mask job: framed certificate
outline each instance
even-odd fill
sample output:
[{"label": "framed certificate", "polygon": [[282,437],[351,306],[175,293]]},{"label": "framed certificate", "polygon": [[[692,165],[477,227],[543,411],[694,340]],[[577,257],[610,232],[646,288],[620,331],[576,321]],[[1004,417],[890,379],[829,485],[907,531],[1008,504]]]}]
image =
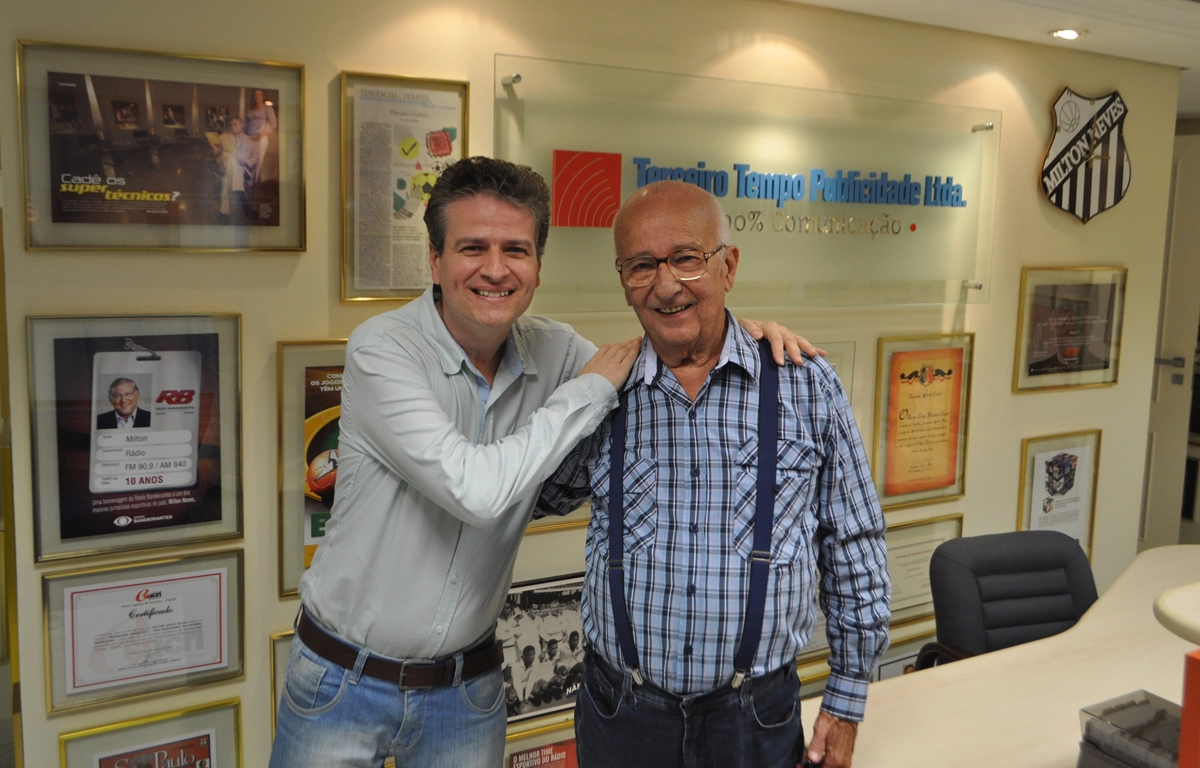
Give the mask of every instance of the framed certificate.
[{"label": "framed certificate", "polygon": [[1091,559],[1102,430],[1096,429],[1026,439],[1022,441],[1020,492],[1018,507],[1017,530],[1057,530],[1074,538]]},{"label": "framed certificate", "polygon": [[54,712],[243,676],[243,555],[239,549],[43,575],[48,712]]},{"label": "framed certificate", "polygon": [[177,316],[33,317],[27,321],[34,454],[35,558],[41,561],[242,536],[240,430],[240,317],[233,315],[181,315]]},{"label": "framed certificate", "polygon": [[1120,354],[1127,269],[1109,267],[1046,268],[1028,266],[1022,270],[1021,296],[1013,377],[1013,392],[1024,393],[1041,390],[1111,386],[1117,382]]},{"label": "framed certificate", "polygon": [[892,615],[890,627],[898,628],[930,618],[934,615],[929,576],[929,563],[935,549],[946,540],[962,537],[963,514],[952,514],[933,518],[889,525],[886,532],[888,566],[892,589],[890,604]]},{"label": "framed certificate", "polygon": [[873,477],[883,510],[939,502],[961,497],[965,492],[965,473],[974,333],[880,338],[878,344],[877,377],[874,430],[874,452]]},{"label": "framed certificate", "polygon": [[469,89],[468,82],[419,79],[343,71],[340,82],[342,101],[342,301],[409,298],[419,295],[431,282],[427,233],[423,218],[429,194],[441,173],[450,163],[467,156]]},{"label": "framed certificate", "polygon": [[27,250],[299,251],[305,248],[303,145],[304,69],[298,65],[29,42],[18,42],[19,101],[25,193],[29,211],[25,224]]},{"label": "framed certificate", "polygon": [[279,593],[282,598],[297,595],[300,577],[309,566],[323,538],[334,500],[340,430],[342,375],[344,369],[346,341],[342,340],[280,342],[277,347],[278,399],[279,513]]},{"label": "framed certificate", "polygon": [[156,768],[168,766],[185,766],[189,768],[241,768],[242,752],[240,700],[233,698],[226,700],[61,734],[59,738],[60,768]]}]

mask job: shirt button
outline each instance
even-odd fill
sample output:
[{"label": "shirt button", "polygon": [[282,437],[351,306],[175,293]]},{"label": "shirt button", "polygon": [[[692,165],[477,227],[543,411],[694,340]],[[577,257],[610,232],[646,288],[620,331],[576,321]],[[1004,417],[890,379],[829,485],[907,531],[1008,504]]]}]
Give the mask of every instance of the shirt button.
[{"label": "shirt button", "polygon": [[439,635],[444,634],[445,630],[445,626],[443,625],[437,625],[436,630],[436,631]]},{"label": "shirt button", "polygon": [[700,477],[700,469],[698,465],[692,467],[691,473],[693,477]]},{"label": "shirt button", "polygon": [[693,420],[697,419],[697,412],[694,408],[693,410],[689,411],[689,418]]},{"label": "shirt button", "polygon": [[690,533],[694,534],[698,533],[698,524],[696,523],[691,523],[689,527]]},{"label": "shirt button", "polygon": [[685,644],[683,651],[684,655],[688,656],[692,655],[693,649],[691,644]]},{"label": "shirt button", "polygon": [[690,595],[694,595],[696,591],[695,585],[689,585],[687,588],[687,593],[690,597]]}]

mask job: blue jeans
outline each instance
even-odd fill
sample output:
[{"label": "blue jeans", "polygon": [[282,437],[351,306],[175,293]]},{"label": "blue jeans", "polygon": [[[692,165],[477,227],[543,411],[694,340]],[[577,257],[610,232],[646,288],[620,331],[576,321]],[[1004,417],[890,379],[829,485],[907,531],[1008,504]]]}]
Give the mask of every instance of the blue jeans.
[{"label": "blue jeans", "polygon": [[270,768],[380,768],[388,755],[394,756],[397,768],[498,768],[502,763],[507,719],[501,669],[497,668],[472,679],[437,688],[403,690],[395,683],[361,674],[368,654],[361,650],[354,669],[346,669],[314,654],[296,635],[289,658],[286,683],[279,705]]},{"label": "blue jeans", "polygon": [[804,743],[800,719],[799,686],[795,668],[789,665],[770,674],[746,682],[737,691],[727,685],[712,692],[681,698],[650,684],[634,685],[630,676],[589,653],[585,662],[584,681],[577,696],[575,722],[579,768],[641,768],[795,768]]}]

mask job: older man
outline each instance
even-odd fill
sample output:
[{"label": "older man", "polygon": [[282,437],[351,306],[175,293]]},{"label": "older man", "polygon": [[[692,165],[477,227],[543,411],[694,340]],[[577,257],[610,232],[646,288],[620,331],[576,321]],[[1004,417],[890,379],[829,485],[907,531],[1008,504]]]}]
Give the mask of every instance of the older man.
[{"label": "older man", "polygon": [[[625,293],[647,336],[615,416],[577,448],[545,485],[536,513],[566,512],[589,494],[593,500],[582,611],[588,655],[575,715],[580,766],[794,766],[802,757],[830,768],[849,765],[858,721],[863,718],[868,676],[887,642],[889,588],[883,537],[885,527],[854,420],[837,377],[824,361],[777,368],[725,310],[725,295],[733,286],[740,253],[729,241],[726,217],[709,193],[681,182],[660,182],[641,189],[623,205],[614,227],[617,263]],[[828,617],[831,673],[809,750],[803,754],[795,660],[817,620],[812,599],[819,570],[821,604]]]},{"label": "older man", "polygon": [[[636,340],[597,349],[562,323],[525,315],[537,286],[549,228],[549,190],[536,172],[501,160],[479,157],[457,161],[437,181],[425,214],[434,287],[403,308],[371,318],[350,335],[343,381],[339,472],[334,507],[325,540],[300,584],[302,608],[282,694],[270,766],[377,767],[391,754],[399,767],[493,768],[501,762],[505,735],[504,642],[494,637],[521,538],[543,480],[616,404],[618,386],[626,380],[638,347]],[[514,685],[523,682],[516,663],[508,672]],[[521,654],[537,654],[521,635]],[[532,661],[522,660],[527,678]]]}]

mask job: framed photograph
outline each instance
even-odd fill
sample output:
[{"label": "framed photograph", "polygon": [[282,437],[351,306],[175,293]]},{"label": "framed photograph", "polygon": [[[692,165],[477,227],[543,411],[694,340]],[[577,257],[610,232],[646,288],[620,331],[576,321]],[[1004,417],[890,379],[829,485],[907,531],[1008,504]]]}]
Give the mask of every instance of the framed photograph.
[{"label": "framed photograph", "polygon": [[18,45],[18,84],[25,197],[27,201],[26,246],[28,250],[304,251],[305,245],[303,122],[304,69],[298,65],[20,41]]},{"label": "framed photograph", "polygon": [[343,71],[340,82],[342,101],[342,301],[409,298],[419,295],[431,282],[426,228],[423,217],[431,190],[444,168],[468,154],[468,130],[469,84],[464,81],[429,80]]},{"label": "framed photograph", "polygon": [[1020,485],[1021,490],[1018,505],[1017,530],[1057,530],[1074,538],[1091,560],[1102,430],[1095,429],[1026,439],[1022,441]]},{"label": "framed photograph", "polygon": [[1013,392],[1020,393],[1042,390],[1110,386],[1116,384],[1118,375],[1127,268],[1095,267],[1053,268],[1027,267],[1022,270],[1017,342],[1013,376]]},{"label": "framed photograph", "polygon": [[943,542],[962,536],[963,514],[951,514],[932,518],[889,525],[885,534],[887,549],[888,568],[892,587],[890,606],[892,614],[890,626],[895,629],[933,617],[934,613],[929,574],[929,563],[935,549]]},{"label": "framed photograph", "polygon": [[583,653],[580,605],[583,586],[583,573],[572,576],[513,585],[502,610],[496,632],[504,647],[503,671],[510,727],[514,723],[573,708],[578,689],[582,681]]},{"label": "framed photograph", "polygon": [[271,692],[271,737],[274,738],[277,714],[277,708],[281,700],[284,686],[286,682],[286,672],[295,631],[293,629],[270,634]]},{"label": "framed photograph", "polygon": [[346,340],[280,342],[277,346],[279,494],[279,593],[281,597],[297,595],[299,582],[323,538],[334,499],[340,431],[341,385],[345,359]]},{"label": "framed photograph", "polygon": [[951,500],[964,494],[974,333],[946,334],[880,338],[878,344],[876,399],[874,419],[874,460],[872,469],[880,503],[884,510]]},{"label": "framed photograph", "polygon": [[35,558],[40,561],[241,537],[242,529],[240,430],[240,317],[235,315],[160,315],[156,316],[28,317],[27,321],[34,460]]},{"label": "framed photograph", "polygon": [[52,713],[243,676],[243,551],[231,550],[48,574],[42,576],[48,712]]},{"label": "framed photograph", "polygon": [[185,766],[189,768],[242,768],[242,750],[240,699],[232,698],[226,700],[66,733],[59,735],[60,768],[163,768],[167,766]]}]

